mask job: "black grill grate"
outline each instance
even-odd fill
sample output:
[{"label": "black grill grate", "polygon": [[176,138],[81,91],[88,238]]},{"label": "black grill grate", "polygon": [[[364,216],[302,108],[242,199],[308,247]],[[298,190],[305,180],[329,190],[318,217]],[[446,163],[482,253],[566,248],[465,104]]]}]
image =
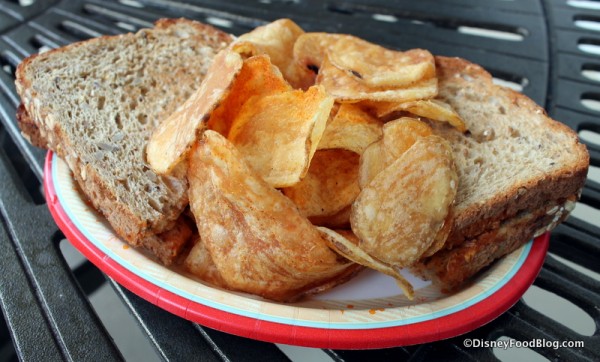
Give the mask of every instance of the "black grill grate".
[{"label": "black grill grate", "polygon": [[[0,328],[0,359],[51,360],[123,359],[121,354],[90,305],[88,295],[105,281],[103,275],[87,261],[71,272],[58,249],[63,238],[50,216],[41,193],[42,166],[45,152],[29,145],[20,135],[14,116],[19,101],[14,88],[14,71],[18,63],[29,54],[103,34],[116,34],[149,26],[159,17],[188,17],[209,23],[235,34],[240,34],[266,22],[282,17],[290,17],[307,30],[351,33],[393,48],[425,47],[436,54],[465,57],[488,68],[498,81],[520,90],[545,107],[551,115],[579,131],[590,150],[592,167],[600,171],[600,144],[592,139],[600,134],[600,75],[600,51],[595,53],[592,46],[600,44],[600,33],[592,27],[600,18],[600,6],[596,2],[467,0],[425,1],[335,1],[301,0],[223,1],[211,0],[183,2],[146,0],[88,1],[0,1],[0,192],[0,254],[2,278],[0,282],[0,304],[7,328]],[[419,360],[487,360],[496,358],[491,348],[467,349],[461,346],[464,337],[491,340],[506,336],[520,340],[543,338],[550,340],[584,340],[586,349],[566,349],[536,348],[536,352],[551,360],[600,360],[600,282],[549,256],[535,285],[561,296],[581,308],[593,318],[597,329],[592,336],[582,336],[520,301],[495,321],[467,335],[426,345],[368,351],[325,351],[336,361],[356,361],[368,359]],[[174,316],[150,304],[108,280],[137,319],[161,356],[167,360],[213,359],[218,360],[284,360],[288,359],[275,345],[234,336],[201,327]],[[572,217],[552,234],[550,252],[600,274],[600,222]],[[600,210],[600,182],[589,179],[580,202],[596,210]]]}]

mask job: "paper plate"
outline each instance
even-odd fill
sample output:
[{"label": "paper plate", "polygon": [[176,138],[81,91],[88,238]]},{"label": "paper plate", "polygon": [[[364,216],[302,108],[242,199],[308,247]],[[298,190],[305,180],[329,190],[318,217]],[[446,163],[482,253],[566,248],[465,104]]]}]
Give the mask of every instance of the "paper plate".
[{"label": "paper plate", "polygon": [[547,234],[530,242],[494,264],[462,290],[450,295],[442,293],[433,286],[405,273],[415,286],[416,298],[412,302],[405,298],[393,279],[373,271],[363,271],[353,280],[330,291],[300,302],[287,304],[268,301],[254,296],[223,290],[204,283],[180,270],[163,266],[141,251],[130,247],[116,236],[105,220],[84,201],[65,162],[49,152],[46,160],[44,185],[49,208],[57,224],[74,246],[101,270],[129,290],[152,303],[176,315],[211,328],[246,337],[270,342],[322,348],[349,349],[381,348],[424,343],[452,337],[468,332],[494,319],[511,307],[524,293],[536,277],[543,263],[548,245]]}]

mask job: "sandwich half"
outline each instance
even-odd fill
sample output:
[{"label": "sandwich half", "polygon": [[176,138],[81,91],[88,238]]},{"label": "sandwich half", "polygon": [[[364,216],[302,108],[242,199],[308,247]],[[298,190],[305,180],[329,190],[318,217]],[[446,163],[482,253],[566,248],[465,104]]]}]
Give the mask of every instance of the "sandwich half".
[{"label": "sandwich half", "polygon": [[415,269],[447,290],[454,289],[495,260],[519,247],[534,237],[551,230],[568,216],[581,194],[589,165],[589,154],[575,132],[565,125],[548,117],[544,110],[527,97],[510,89],[493,84],[491,75],[479,66],[458,58],[436,57],[436,68],[439,84],[438,98],[450,104],[460,115],[468,127],[468,132],[462,133],[453,128],[433,125],[437,134],[450,141],[459,179],[459,185],[455,201],[453,225],[444,248],[416,265]]},{"label": "sandwich half", "polygon": [[182,172],[159,176],[151,170],[145,159],[145,149],[148,138],[155,127],[189,97],[201,82],[215,54],[232,40],[231,36],[210,26],[184,19],[164,19],[158,21],[153,28],[116,36],[105,36],[77,43],[26,58],[18,67],[16,74],[16,86],[22,102],[17,116],[23,135],[37,146],[50,149],[67,162],[82,191],[93,205],[108,221],[118,235],[132,245],[146,247],[164,264],[172,263],[192,235],[192,228],[182,214],[188,203],[187,182]]}]

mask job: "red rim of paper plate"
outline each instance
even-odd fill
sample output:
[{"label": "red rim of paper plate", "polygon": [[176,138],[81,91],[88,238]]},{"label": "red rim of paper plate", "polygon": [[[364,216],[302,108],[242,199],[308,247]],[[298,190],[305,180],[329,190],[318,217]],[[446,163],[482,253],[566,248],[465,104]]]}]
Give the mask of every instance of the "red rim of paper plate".
[{"label": "red rim of paper plate", "polygon": [[547,233],[535,239],[526,260],[510,281],[494,293],[474,305],[445,316],[417,323],[390,327],[362,329],[335,329],[307,327],[261,320],[209,307],[182,297],[160,287],[144,279],[116,262],[90,242],[69,218],[58,199],[52,177],[52,152],[47,153],[44,170],[44,188],[48,207],[54,219],[69,241],[97,267],[124,287],[151,303],[178,316],[211,328],[240,336],[268,342],[319,348],[346,349],[366,349],[383,348],[426,343],[457,336],[473,330],[495,319],[516,303],[535,280],[543,264],[549,243],[549,237]]}]

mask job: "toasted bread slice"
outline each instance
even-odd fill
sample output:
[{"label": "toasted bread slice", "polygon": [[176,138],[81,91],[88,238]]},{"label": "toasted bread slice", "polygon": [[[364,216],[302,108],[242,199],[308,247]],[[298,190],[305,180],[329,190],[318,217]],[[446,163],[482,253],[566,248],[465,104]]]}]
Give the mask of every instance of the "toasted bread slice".
[{"label": "toasted bread slice", "polygon": [[542,232],[549,231],[568,216],[580,194],[585,181],[589,164],[589,154],[575,132],[565,125],[549,118],[543,109],[522,94],[493,84],[491,75],[479,66],[458,58],[435,57],[439,82],[439,98],[450,104],[461,115],[469,130],[466,134],[449,127],[434,123],[435,133],[449,140],[452,146],[459,179],[459,184],[455,204],[453,226],[443,250],[424,260],[417,268],[446,289],[453,289],[498,258],[514,250]]},{"label": "toasted bread slice", "polygon": [[82,190],[92,203],[107,219],[118,235],[134,246],[146,246],[164,262],[169,263],[182,245],[181,238],[168,230],[185,228],[177,220],[187,204],[187,182],[183,174],[159,176],[150,169],[145,159],[146,143],[153,129],[187,99],[200,84],[215,54],[232,40],[231,36],[210,26],[184,19],[162,19],[157,22],[154,28],[116,36],[105,36],[77,43],[26,58],[18,67],[16,73],[16,86],[23,104],[18,116],[22,132],[33,144],[51,149],[67,162]]},{"label": "toasted bread slice", "polygon": [[481,67],[459,58],[436,57],[439,86],[439,97],[450,104],[462,116],[470,132],[463,134],[449,127],[437,127],[436,132],[451,142],[459,175],[459,190],[456,198],[455,225],[445,246],[452,247],[498,226],[498,222],[516,215],[523,210],[537,210],[551,201],[564,200],[580,191],[585,181],[589,164],[589,155],[585,146],[580,142],[576,133],[567,126],[548,117],[544,110],[527,97],[513,90],[493,84],[491,75]]}]

